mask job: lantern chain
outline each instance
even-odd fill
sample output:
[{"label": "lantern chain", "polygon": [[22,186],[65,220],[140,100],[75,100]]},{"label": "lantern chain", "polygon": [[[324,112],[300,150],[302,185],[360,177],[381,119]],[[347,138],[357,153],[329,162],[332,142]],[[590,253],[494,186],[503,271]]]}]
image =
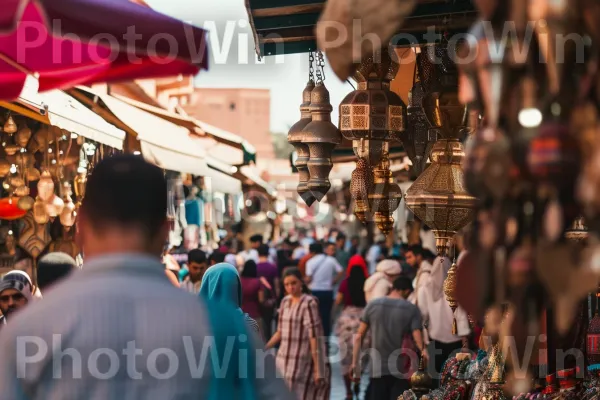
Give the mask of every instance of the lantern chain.
[{"label": "lantern chain", "polygon": [[317,67],[316,73],[317,79],[317,83],[321,83],[325,80],[324,65],[325,65],[324,58],[322,51],[318,51],[317,56],[317,63],[316,61]]},{"label": "lantern chain", "polygon": [[314,56],[314,52],[311,51],[309,54],[309,81],[314,81],[314,64],[315,60]]}]

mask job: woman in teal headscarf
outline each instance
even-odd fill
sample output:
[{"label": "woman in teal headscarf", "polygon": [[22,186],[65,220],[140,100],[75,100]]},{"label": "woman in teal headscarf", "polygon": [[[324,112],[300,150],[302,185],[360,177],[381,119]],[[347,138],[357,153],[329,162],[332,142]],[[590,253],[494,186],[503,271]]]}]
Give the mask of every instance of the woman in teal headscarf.
[{"label": "woman in teal headscarf", "polygon": [[[215,343],[211,350],[217,352],[218,357],[211,357],[213,376],[211,382],[209,400],[236,399],[253,400],[257,398],[257,392],[255,386],[256,368],[253,341],[251,331],[257,324],[252,320],[253,324],[249,321],[250,317],[243,313],[240,307],[242,296],[241,282],[237,271],[232,265],[225,263],[220,263],[209,268],[203,277],[199,295],[206,303],[209,313],[210,321]],[[229,338],[234,338],[234,348],[230,348]],[[240,371],[240,365],[246,366],[246,371]],[[215,376],[215,371],[219,372],[219,376]],[[246,339],[240,341],[240,336]]]}]

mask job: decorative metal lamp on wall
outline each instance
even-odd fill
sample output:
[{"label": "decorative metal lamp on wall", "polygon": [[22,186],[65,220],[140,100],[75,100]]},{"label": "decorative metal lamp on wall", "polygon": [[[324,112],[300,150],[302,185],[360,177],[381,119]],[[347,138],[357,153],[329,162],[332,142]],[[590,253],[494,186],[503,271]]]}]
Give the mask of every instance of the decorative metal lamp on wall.
[{"label": "decorative metal lamp on wall", "polygon": [[401,195],[400,188],[393,181],[389,167],[389,141],[399,141],[405,130],[406,106],[400,97],[390,90],[390,83],[398,72],[399,64],[392,59],[388,49],[383,49],[363,60],[358,67],[354,77],[358,85],[357,89],[347,95],[339,106],[340,114],[340,131],[345,138],[352,141],[354,152],[359,160],[352,176],[351,191],[355,204],[354,213],[362,223],[367,222],[367,214],[374,214],[376,222],[381,231],[387,234],[393,226],[392,215],[399,205]]}]

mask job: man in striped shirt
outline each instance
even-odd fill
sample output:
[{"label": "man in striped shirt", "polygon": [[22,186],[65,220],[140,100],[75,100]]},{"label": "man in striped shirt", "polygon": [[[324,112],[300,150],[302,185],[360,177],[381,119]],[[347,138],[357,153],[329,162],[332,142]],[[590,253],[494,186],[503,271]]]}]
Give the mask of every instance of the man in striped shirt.
[{"label": "man in striped shirt", "polygon": [[[5,326],[0,336],[0,386],[3,400],[52,400],[75,399],[98,400],[160,400],[207,399],[211,387],[216,378],[228,376],[239,368],[224,357],[215,364],[210,350],[215,341],[211,335],[214,328],[205,306],[199,299],[172,285],[165,274],[159,257],[168,232],[167,214],[167,187],[162,170],[135,156],[117,156],[100,162],[88,180],[85,197],[78,218],[78,231],[86,257],[84,267],[56,285],[44,299],[29,305]],[[256,374],[247,377],[253,383],[257,399],[289,399],[283,380],[277,379],[273,357],[256,357]]]},{"label": "man in striped shirt", "polygon": [[193,249],[188,254],[188,262],[187,266],[188,270],[188,274],[181,283],[179,286],[189,293],[198,295],[200,288],[203,276],[208,266],[208,261],[205,252],[199,249]]}]

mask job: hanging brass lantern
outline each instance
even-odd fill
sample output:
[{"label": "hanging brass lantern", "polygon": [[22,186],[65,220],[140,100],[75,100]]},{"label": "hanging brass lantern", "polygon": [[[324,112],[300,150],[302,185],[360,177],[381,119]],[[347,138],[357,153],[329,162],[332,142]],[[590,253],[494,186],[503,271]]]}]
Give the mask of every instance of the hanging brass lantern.
[{"label": "hanging brass lantern", "polygon": [[450,239],[462,228],[472,221],[475,215],[476,199],[468,193],[464,185],[464,176],[462,165],[465,155],[463,146],[460,139],[468,128],[467,124],[468,116],[467,108],[458,101],[458,85],[457,76],[450,65],[444,65],[443,61],[441,65],[434,65],[426,72],[419,71],[420,75],[427,73],[428,87],[422,101],[423,111],[431,129],[442,137],[433,145],[430,156],[432,163],[417,179],[406,193],[406,205],[422,221],[431,228],[436,238],[436,248],[440,256],[445,256]]},{"label": "hanging brass lantern", "polygon": [[446,299],[453,313],[452,335],[457,335],[458,333],[457,321],[456,318],[455,313],[458,307],[458,303],[456,295],[457,281],[456,283],[457,269],[457,265],[454,261],[451,267],[444,282],[443,288]]},{"label": "hanging brass lantern", "polygon": [[87,181],[87,175],[84,173],[79,173],[74,179],[74,191],[77,199],[76,206],[78,209],[81,205],[82,201],[85,196],[86,187]]},{"label": "hanging brass lantern", "polygon": [[368,219],[366,214],[369,210],[368,197],[373,187],[373,170],[366,160],[360,157],[356,164],[356,168],[352,173],[350,187],[350,191],[352,198],[354,201],[354,214],[362,223],[366,223]]},{"label": "hanging brass lantern", "polygon": [[426,119],[421,105],[424,93],[421,82],[415,82],[409,93],[409,102],[407,110],[407,116],[408,122],[405,137],[402,141],[405,150],[413,165],[413,170],[417,175],[423,172],[433,144],[437,138],[435,130],[430,132],[428,123]]},{"label": "hanging brass lantern", "polygon": [[419,399],[421,398],[430,392],[433,385],[433,381],[431,376],[427,372],[424,367],[423,358],[421,358],[418,370],[411,376],[410,381],[411,389]]},{"label": "hanging brass lantern", "polygon": [[334,149],[341,141],[341,135],[338,129],[331,121],[331,117],[332,107],[330,103],[330,95],[323,82],[318,82],[311,93],[311,103],[310,108],[312,117],[312,121],[306,126],[302,132],[304,138],[303,143],[308,145],[310,159],[307,163],[310,176],[308,184],[308,188],[313,194],[317,201],[321,201],[330,188],[329,174],[333,166],[332,157],[332,153]]},{"label": "hanging brass lantern", "polygon": [[303,92],[303,102],[300,107],[301,115],[301,119],[292,126],[288,133],[288,142],[293,145],[297,153],[297,158],[295,165],[298,170],[299,176],[299,183],[297,187],[297,191],[304,201],[310,207],[316,199],[308,188],[308,183],[310,176],[308,169],[309,152],[308,145],[302,142],[304,138],[303,129],[313,120],[310,109],[311,99],[311,93],[315,86],[314,81],[310,78]]},{"label": "hanging brass lantern", "polygon": [[340,114],[339,121],[340,131],[345,138],[353,142],[353,149],[358,158],[363,158],[371,165],[378,165],[384,151],[385,143],[394,140],[400,140],[402,135],[405,131],[406,111],[406,106],[400,97],[390,90],[390,83],[398,73],[399,63],[392,61],[388,49],[382,49],[364,59],[358,67],[354,77],[358,85],[357,89],[348,94],[340,104],[339,108]]},{"label": "hanging brass lantern", "polygon": [[388,234],[392,231],[394,222],[392,215],[399,206],[402,196],[400,187],[395,183],[390,168],[389,155],[386,151],[382,157],[380,162],[374,170],[374,182],[373,189],[369,194],[369,203],[372,213],[374,213],[374,219],[377,226],[384,235]]}]

